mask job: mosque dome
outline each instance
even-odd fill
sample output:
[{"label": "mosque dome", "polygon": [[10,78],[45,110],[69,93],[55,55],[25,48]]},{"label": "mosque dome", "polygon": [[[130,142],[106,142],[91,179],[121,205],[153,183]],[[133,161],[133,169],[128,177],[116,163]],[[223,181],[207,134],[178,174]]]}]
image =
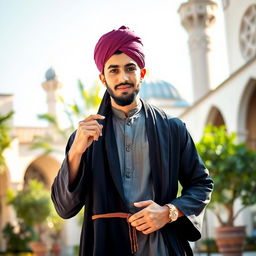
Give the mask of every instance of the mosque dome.
[{"label": "mosque dome", "polygon": [[148,101],[153,99],[156,100],[169,100],[173,102],[173,106],[178,107],[188,107],[189,105],[186,101],[182,99],[179,93],[175,87],[171,84],[165,81],[161,80],[151,80],[145,79],[142,84],[140,92],[140,97],[145,100]]},{"label": "mosque dome", "polygon": [[45,77],[47,81],[56,80],[57,80],[57,78],[55,70],[51,67],[51,68],[48,69],[45,74]]}]

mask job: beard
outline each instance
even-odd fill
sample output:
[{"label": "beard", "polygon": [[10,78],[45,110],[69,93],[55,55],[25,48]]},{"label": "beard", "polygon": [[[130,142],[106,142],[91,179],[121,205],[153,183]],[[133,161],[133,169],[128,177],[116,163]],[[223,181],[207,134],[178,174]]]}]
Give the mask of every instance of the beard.
[{"label": "beard", "polygon": [[[110,88],[108,84],[106,82],[106,87],[108,92],[116,104],[120,106],[126,106],[131,104],[136,98],[139,92],[140,88],[140,84],[137,85],[137,89],[135,89],[132,93],[124,92],[121,96],[117,96],[114,94],[114,90]],[[125,85],[129,85],[134,88],[134,84],[132,83],[121,83],[123,84],[119,84],[115,86],[114,85],[114,89],[118,88],[118,86]]]}]

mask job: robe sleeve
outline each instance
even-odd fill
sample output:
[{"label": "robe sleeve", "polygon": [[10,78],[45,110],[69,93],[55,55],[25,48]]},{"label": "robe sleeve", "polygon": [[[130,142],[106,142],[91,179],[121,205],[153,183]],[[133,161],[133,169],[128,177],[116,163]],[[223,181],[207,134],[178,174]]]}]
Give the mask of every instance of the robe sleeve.
[{"label": "robe sleeve", "polygon": [[180,209],[185,216],[178,219],[178,223],[176,223],[180,225],[180,230],[184,232],[183,235],[186,235],[187,239],[191,241],[196,241],[201,237],[201,233],[204,213],[204,209],[210,200],[211,193],[213,189],[213,181],[209,175],[208,171],[205,167],[200,157],[197,152],[196,148],[192,139],[184,124],[180,120],[179,124],[180,142],[180,159],[179,180],[182,186],[182,195],[171,202],[179,209]]},{"label": "robe sleeve", "polygon": [[51,195],[55,208],[57,212],[61,217],[65,219],[70,218],[76,215],[80,211],[84,204],[84,186],[85,188],[84,179],[84,157],[82,157],[77,177],[74,183],[70,185],[69,182],[69,173],[68,156],[68,152],[73,142],[75,136],[74,132],[70,137],[66,147],[66,156],[58,173],[53,183],[51,190]]}]

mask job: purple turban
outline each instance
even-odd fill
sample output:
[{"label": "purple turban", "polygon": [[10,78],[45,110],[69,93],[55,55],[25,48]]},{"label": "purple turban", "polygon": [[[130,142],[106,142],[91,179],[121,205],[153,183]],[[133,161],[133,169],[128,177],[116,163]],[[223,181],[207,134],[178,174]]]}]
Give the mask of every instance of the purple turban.
[{"label": "purple turban", "polygon": [[140,68],[145,68],[145,56],[143,50],[143,45],[140,38],[132,31],[128,28],[122,25],[118,30],[114,30],[103,35],[99,40],[95,47],[94,54],[94,58],[97,68],[103,74],[104,66],[108,59],[118,50],[126,54],[136,62]]}]

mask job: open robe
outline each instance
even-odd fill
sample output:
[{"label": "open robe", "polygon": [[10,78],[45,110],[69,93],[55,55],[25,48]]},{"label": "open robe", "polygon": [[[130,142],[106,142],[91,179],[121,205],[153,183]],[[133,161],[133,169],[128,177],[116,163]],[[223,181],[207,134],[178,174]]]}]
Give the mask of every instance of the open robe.
[{"label": "open robe", "polygon": [[[78,176],[75,183],[69,186],[68,162],[66,157],[52,187],[52,197],[56,210],[62,218],[70,218],[76,215],[84,205],[84,221],[82,229],[80,247],[80,256],[101,256],[105,255],[118,256],[132,256],[131,252],[127,221],[117,218],[92,220],[92,215],[116,212],[129,212],[125,202],[117,149],[112,120],[112,113],[109,98],[105,93],[99,112],[107,117],[99,123],[103,123],[103,135],[88,148],[82,157]],[[193,142],[183,123],[178,118],[170,118],[162,111],[142,101],[145,112],[145,122],[149,145],[150,163],[156,203],[160,205],[171,203],[175,204],[185,215],[174,222],[166,225],[160,229],[169,252],[172,256],[192,255],[188,242],[198,240],[201,236],[201,231],[204,209],[209,200],[213,186],[213,182],[198,155]],[[66,154],[74,141],[74,132],[67,143]],[[178,179],[183,188],[181,197],[177,198]]]}]

